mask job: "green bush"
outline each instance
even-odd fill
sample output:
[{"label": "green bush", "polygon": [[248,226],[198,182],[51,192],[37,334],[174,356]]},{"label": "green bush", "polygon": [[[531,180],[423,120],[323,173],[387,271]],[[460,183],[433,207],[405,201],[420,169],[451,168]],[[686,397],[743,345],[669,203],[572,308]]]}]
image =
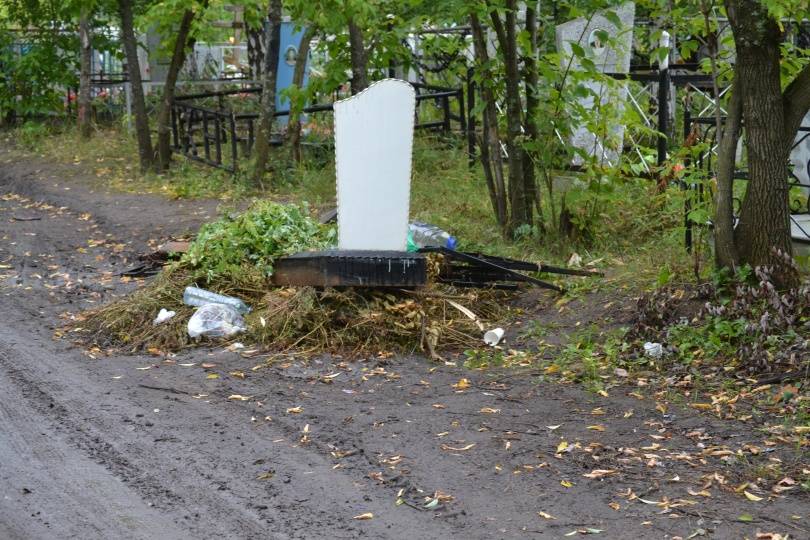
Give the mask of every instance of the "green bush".
[{"label": "green bush", "polygon": [[274,262],[277,258],[303,251],[323,249],[335,244],[336,231],[333,227],[320,224],[310,216],[306,205],[286,205],[268,201],[261,201],[256,203],[246,212],[234,218],[226,217],[216,222],[204,225],[181,261],[201,273],[209,282],[219,276],[237,274],[247,266],[258,270],[265,276],[272,275]]}]

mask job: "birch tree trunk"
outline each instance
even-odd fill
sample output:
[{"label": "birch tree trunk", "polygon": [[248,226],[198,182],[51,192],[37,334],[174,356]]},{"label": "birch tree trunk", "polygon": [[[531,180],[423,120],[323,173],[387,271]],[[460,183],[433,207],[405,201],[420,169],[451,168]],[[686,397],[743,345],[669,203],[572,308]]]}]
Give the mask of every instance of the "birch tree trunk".
[{"label": "birch tree trunk", "polygon": [[171,107],[173,103],[178,75],[185,61],[187,46],[193,46],[193,39],[189,44],[189,38],[192,22],[194,18],[194,12],[190,10],[185,10],[182,17],[177,33],[173,53],[167,75],[157,116],[158,148],[159,170],[169,170],[172,154],[170,132]]},{"label": "birch tree trunk", "polygon": [[80,71],[79,88],[77,104],[77,120],[80,135],[82,139],[89,139],[92,133],[91,118],[91,42],[89,16],[87,9],[83,8],[80,15],[79,22],[80,56]]},{"label": "birch tree trunk", "polygon": [[145,172],[153,167],[155,158],[152,143],[148,119],[137,51],[137,42],[134,31],[132,7],[132,0],[118,0],[119,13],[121,20],[122,40],[127,61],[129,79],[132,91],[132,100],[135,117],[135,125],[139,154],[141,171]]},{"label": "birch tree trunk", "polygon": [[263,177],[265,173],[269,156],[271,130],[275,112],[275,101],[280,42],[280,27],[282,11],[282,0],[270,0],[265,39],[264,69],[261,99],[260,115],[254,151],[255,155],[252,176],[254,182],[263,187]]}]

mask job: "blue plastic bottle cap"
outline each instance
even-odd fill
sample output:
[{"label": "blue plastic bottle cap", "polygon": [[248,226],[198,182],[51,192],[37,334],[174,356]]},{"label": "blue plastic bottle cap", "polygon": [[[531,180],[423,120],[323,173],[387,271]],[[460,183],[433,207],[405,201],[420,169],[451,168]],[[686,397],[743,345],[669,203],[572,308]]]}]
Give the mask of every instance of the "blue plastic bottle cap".
[{"label": "blue plastic bottle cap", "polygon": [[453,236],[449,236],[446,243],[446,247],[449,249],[454,250],[456,249],[457,241],[455,237]]}]

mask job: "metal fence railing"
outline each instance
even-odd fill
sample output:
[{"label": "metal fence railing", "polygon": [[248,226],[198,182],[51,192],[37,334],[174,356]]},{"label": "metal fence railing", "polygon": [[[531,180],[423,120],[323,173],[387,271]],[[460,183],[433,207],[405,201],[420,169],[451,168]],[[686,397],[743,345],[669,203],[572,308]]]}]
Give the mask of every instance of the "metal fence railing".
[{"label": "metal fence railing", "polygon": [[[229,100],[236,96],[245,97],[261,95],[261,88],[250,88],[191,94],[176,97],[172,105],[171,116],[172,142],[174,150],[190,159],[235,173],[240,167],[240,162],[251,155],[256,140],[259,117],[258,112],[238,112],[229,107]],[[456,130],[467,134],[470,123],[462,89],[448,88],[412,83],[416,91],[417,113],[415,129],[434,131],[449,135]],[[301,111],[305,114],[330,112],[334,109],[331,103],[307,106]],[[282,145],[282,137],[273,134],[270,141],[271,145]],[[275,111],[275,117],[289,117],[290,110]],[[423,110],[431,102],[435,106],[433,111]],[[201,104],[215,102],[213,106]]]}]

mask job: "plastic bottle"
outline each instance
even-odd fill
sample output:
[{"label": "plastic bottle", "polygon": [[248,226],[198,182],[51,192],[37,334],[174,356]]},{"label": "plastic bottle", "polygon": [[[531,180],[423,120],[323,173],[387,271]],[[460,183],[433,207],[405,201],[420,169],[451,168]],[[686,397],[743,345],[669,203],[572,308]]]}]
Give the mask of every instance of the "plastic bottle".
[{"label": "plastic bottle", "polygon": [[241,314],[246,314],[250,312],[251,308],[245,304],[242,300],[232,297],[222,295],[192,286],[187,286],[184,292],[183,301],[186,305],[199,307],[208,304],[220,304],[227,305],[232,307]]},{"label": "plastic bottle", "polygon": [[455,250],[457,242],[455,237],[436,226],[420,222],[413,222],[409,224],[409,235],[413,242],[417,248],[428,247],[443,247]]}]

